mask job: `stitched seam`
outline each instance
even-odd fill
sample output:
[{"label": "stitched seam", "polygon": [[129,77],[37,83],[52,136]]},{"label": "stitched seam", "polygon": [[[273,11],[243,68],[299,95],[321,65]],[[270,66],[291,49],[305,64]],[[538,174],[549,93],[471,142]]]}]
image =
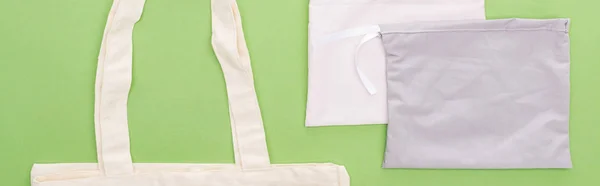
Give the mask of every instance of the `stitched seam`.
[{"label": "stitched seam", "polygon": [[452,32],[490,32],[511,31],[544,31],[559,32],[568,33],[568,31],[566,30],[560,30],[548,28],[535,28],[531,29],[465,29],[445,30],[433,30],[413,31],[390,31],[382,32],[382,34],[410,34],[429,33]]},{"label": "stitched seam", "polygon": [[109,51],[109,40],[112,30],[113,32],[112,28],[115,24],[115,22],[118,12],[119,12],[120,4],[123,1],[117,0],[118,1],[115,7],[114,13],[111,20],[109,20],[110,22],[109,27],[106,32],[104,43],[104,57],[102,61],[102,72],[100,75],[101,77],[99,78],[101,82],[99,84],[100,89],[99,91],[98,106],[99,104],[98,111],[98,116],[100,133],[100,142],[101,140],[100,150],[102,158],[101,161],[102,161],[102,165],[103,173],[106,174],[106,168],[104,160],[104,156],[102,148],[103,148],[102,141],[104,140],[102,137],[102,108],[102,87],[104,87],[104,74],[105,62],[107,59]]},{"label": "stitched seam", "polygon": [[[236,136],[236,137],[232,138],[234,139],[234,143],[237,143],[234,145],[236,152],[238,153],[234,152],[234,156],[236,153],[239,157],[238,159],[239,163],[239,165],[242,169],[244,166],[243,159],[244,159],[242,155],[241,146],[239,142],[239,136],[238,134],[239,130],[237,130],[237,124],[233,110],[234,109],[229,109],[231,113],[231,117],[232,121],[229,121],[233,124],[232,127]],[[236,53],[237,54],[235,58],[237,62],[237,65],[240,65],[241,68],[244,69],[243,65],[239,64],[239,52],[237,46],[237,29],[235,13],[233,5],[230,5],[230,9],[232,17],[231,21],[233,22],[234,34],[234,41],[236,41],[236,47],[235,45]],[[229,101],[229,106],[232,107],[232,104],[230,98]],[[235,164],[238,164],[238,162],[235,162]]]}]

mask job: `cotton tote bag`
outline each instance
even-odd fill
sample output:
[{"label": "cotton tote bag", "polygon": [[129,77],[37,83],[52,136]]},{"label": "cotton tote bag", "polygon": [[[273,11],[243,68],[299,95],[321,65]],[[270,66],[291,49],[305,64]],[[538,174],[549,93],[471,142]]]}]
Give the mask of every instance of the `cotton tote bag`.
[{"label": "cotton tote bag", "polygon": [[298,186],[349,186],[349,177],[343,166],[331,164],[304,164],[270,165],[260,111],[257,101],[248,52],[245,43],[237,6],[234,0],[212,0],[213,32],[213,46],[223,70],[226,82],[234,142],[236,164],[175,164],[161,163],[157,164],[139,163],[132,163],[129,147],[129,138],[127,125],[127,98],[131,81],[132,55],[132,32],[134,25],[140,18],[145,0],[116,0],[113,5],[106,28],[99,58],[96,85],[95,118],[98,156],[98,163],[48,164],[35,164],[31,172],[32,185],[37,186],[242,186],[275,185]]},{"label": "cotton tote bag", "polygon": [[352,125],[371,124],[387,124],[385,64],[385,57],[381,44],[377,42],[366,43],[355,57],[355,51],[362,37],[343,37],[349,35],[371,31],[359,29],[368,25],[422,21],[480,19],[485,19],[484,0],[311,0],[309,7],[309,58],[308,91],[306,117],[306,126]]},{"label": "cotton tote bag", "polygon": [[384,168],[455,168],[478,169],[540,168],[568,168],[572,167],[569,146],[569,75],[570,71],[568,19],[535,20],[521,19],[506,19],[502,20],[460,21],[381,25],[381,34],[387,60],[388,101],[389,123]]}]

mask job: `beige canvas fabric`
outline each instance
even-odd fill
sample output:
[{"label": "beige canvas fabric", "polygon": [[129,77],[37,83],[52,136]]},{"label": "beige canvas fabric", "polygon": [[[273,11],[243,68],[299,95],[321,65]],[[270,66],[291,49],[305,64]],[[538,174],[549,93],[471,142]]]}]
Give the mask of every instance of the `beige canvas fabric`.
[{"label": "beige canvas fabric", "polygon": [[293,186],[350,186],[349,177],[344,167],[332,164],[298,164],[276,165],[270,164],[261,116],[256,96],[248,52],[243,35],[241,21],[235,0],[212,0],[213,34],[213,46],[223,70],[226,82],[229,102],[231,126],[234,140],[235,164],[206,164],[132,163],[130,152],[127,118],[127,102],[131,81],[132,59],[132,35],[134,25],[141,16],[145,0],[115,0],[110,13],[104,35],[98,65],[96,84],[95,119],[98,159],[98,163],[42,164],[34,164],[31,174],[31,185],[36,186],[249,186],[278,185]]}]

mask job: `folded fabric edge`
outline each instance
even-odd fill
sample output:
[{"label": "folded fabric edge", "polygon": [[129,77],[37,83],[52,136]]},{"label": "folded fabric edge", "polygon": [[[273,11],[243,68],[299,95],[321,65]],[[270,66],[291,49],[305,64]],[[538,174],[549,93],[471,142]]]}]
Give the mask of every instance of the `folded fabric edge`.
[{"label": "folded fabric edge", "polygon": [[345,123],[328,123],[324,124],[324,122],[317,122],[319,123],[311,122],[305,122],[305,127],[311,128],[322,127],[334,127],[353,126],[374,125],[387,125],[387,122],[381,122],[363,123],[359,122]]},{"label": "folded fabric edge", "polygon": [[422,2],[424,1],[404,2],[405,1],[398,2],[390,1],[384,2],[376,0],[310,0],[309,6],[326,5],[397,5],[427,5],[425,6],[438,5],[448,6],[457,5],[469,5],[476,4],[485,5],[485,0],[459,0],[447,1],[443,0],[438,2]]},{"label": "folded fabric edge", "polygon": [[540,19],[533,19],[511,18],[509,19],[483,20],[433,21],[427,22],[402,23],[392,24],[384,24],[380,25],[382,35],[389,34],[413,34],[422,33],[445,32],[478,32],[501,31],[551,31],[568,33],[570,26],[570,18]]}]

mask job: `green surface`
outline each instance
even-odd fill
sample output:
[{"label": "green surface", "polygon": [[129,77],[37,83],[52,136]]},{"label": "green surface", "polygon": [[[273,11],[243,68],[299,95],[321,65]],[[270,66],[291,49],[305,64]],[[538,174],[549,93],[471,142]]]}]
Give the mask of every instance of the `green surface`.
[{"label": "green surface", "polygon": [[[600,185],[600,97],[598,93],[600,78],[600,0],[487,0],[487,18],[507,18],[512,17],[539,18],[572,17],[572,95],[571,138],[574,170],[386,170],[380,168],[384,153],[385,125],[369,126],[307,128],[303,126],[307,87],[307,34],[308,0],[239,0],[249,49],[252,57],[257,90],[263,114],[272,163],[331,162],[345,165],[350,173],[353,186],[379,186],[398,185],[421,186],[482,186],[581,186]],[[93,122],[93,93],[97,53],[112,0],[0,0],[0,186],[29,186],[29,172],[33,163],[64,162],[96,162]],[[227,163],[234,162],[224,82],[220,68],[210,45],[210,0],[147,0],[145,11],[134,32],[134,76],[129,105],[129,118],[134,162],[176,162]]]}]

